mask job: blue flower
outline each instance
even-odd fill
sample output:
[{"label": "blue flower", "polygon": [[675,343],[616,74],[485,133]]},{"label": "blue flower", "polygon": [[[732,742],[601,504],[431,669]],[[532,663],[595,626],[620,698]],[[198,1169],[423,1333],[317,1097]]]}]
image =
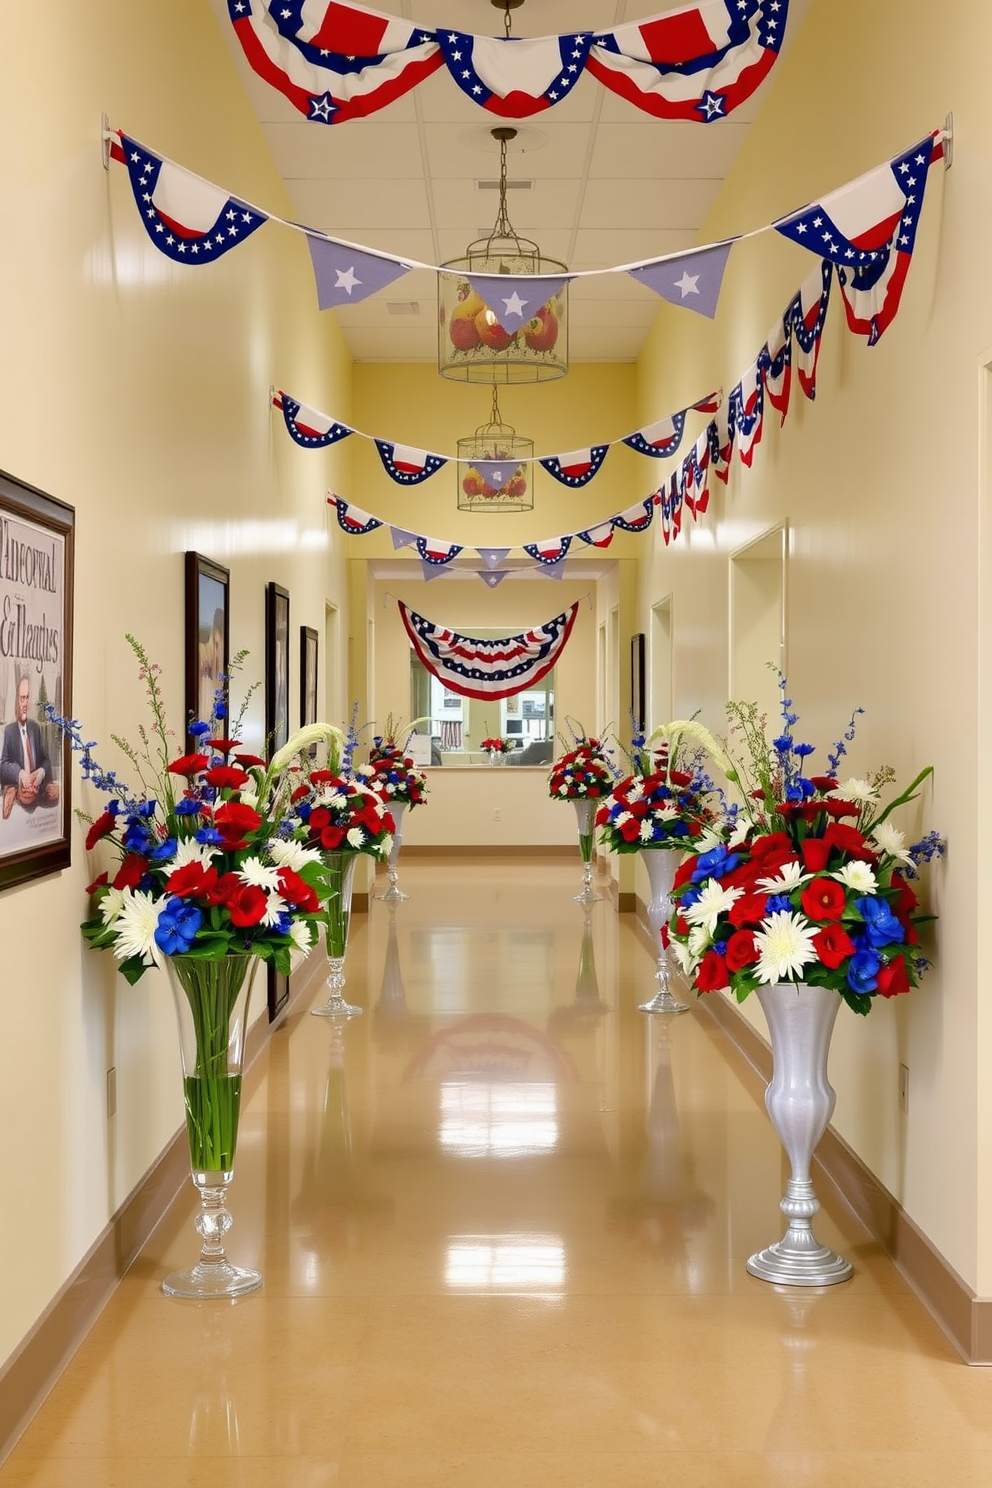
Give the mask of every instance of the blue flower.
[{"label": "blue flower", "polygon": [[680,904],[683,909],[689,907],[697,902],[701,897],[702,891],[696,887],[688,887],[682,894],[680,900]]},{"label": "blue flower", "polygon": [[860,995],[868,994],[877,990],[877,974],[881,965],[880,957],[872,950],[859,950],[850,959],[847,972],[847,982],[852,991]]},{"label": "blue flower", "polygon": [[289,936],[292,926],[292,917],[286,910],[278,914],[274,922],[270,927],[275,933],[285,936]]},{"label": "blue flower", "polygon": [[211,732],[210,725],[199,720],[195,720],[190,723],[188,730],[189,734],[198,739]]},{"label": "blue flower", "polygon": [[768,915],[780,912],[791,912],[793,907],[790,898],[784,894],[772,894],[767,898],[765,914]]},{"label": "blue flower", "polygon": [[201,803],[196,797],[183,797],[175,804],[175,811],[177,815],[191,815],[199,813],[201,809]]},{"label": "blue flower", "polygon": [[801,743],[794,746],[792,752],[797,756],[801,758],[807,757],[815,752],[815,746],[807,743]]},{"label": "blue flower", "polygon": [[729,855],[726,848],[723,844],[698,856],[691,877],[691,882],[698,883],[709,877],[719,878],[732,871],[739,863],[740,855]]},{"label": "blue flower", "polygon": [[781,755],[787,754],[791,752],[793,747],[793,740],[791,736],[784,734],[772,740],[773,748]]},{"label": "blue flower", "polygon": [[175,838],[168,838],[161,842],[151,851],[150,855],[153,861],[160,861],[169,859],[175,854],[177,843]]},{"label": "blue flower", "polygon": [[905,937],[904,928],[893,914],[889,905],[885,899],[875,896],[865,896],[854,901],[854,906],[863,916],[865,923],[864,937],[870,947],[879,948],[894,943],[902,943]]},{"label": "blue flower", "polygon": [[207,845],[216,845],[222,843],[222,838],[220,832],[214,827],[204,827],[195,832],[195,840],[199,843]]},{"label": "blue flower", "polygon": [[154,938],[160,949],[167,955],[181,954],[189,951],[203,922],[202,912],[195,906],[177,897],[170,898],[160,914]]}]

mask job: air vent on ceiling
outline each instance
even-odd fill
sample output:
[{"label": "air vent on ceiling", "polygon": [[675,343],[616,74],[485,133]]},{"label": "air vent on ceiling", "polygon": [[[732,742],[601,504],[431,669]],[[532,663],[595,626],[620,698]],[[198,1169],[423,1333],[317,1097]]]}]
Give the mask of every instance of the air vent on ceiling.
[{"label": "air vent on ceiling", "polygon": [[[506,190],[532,190],[535,184],[533,179],[508,179],[505,183]],[[498,191],[501,183],[498,179],[477,179],[475,184],[478,190],[491,190]]]},{"label": "air vent on ceiling", "polygon": [[386,307],[387,311],[390,315],[397,316],[419,316],[421,311],[419,302],[409,301],[405,302],[395,301],[386,301]]}]

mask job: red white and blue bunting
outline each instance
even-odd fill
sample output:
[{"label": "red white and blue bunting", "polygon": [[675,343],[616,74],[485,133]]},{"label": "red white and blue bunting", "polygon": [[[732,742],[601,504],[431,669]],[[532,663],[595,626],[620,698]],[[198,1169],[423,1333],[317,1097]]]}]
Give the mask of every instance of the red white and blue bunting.
[{"label": "red white and blue bunting", "polygon": [[[912,253],[930,165],[943,156],[943,135],[939,129],[891,160],[804,208],[757,229],[712,244],[615,267],[571,272],[554,283],[602,274],[626,273],[648,286],[665,301],[714,317],[728,257],[734,243],[773,230],[836,265],[850,329],[874,344],[896,314]],[[308,241],[320,309],[359,303],[415,268],[444,274],[445,267],[366,249],[277,217],[209,182],[119,131],[108,132],[111,157],[126,166],[140,218],[153,245],[175,262],[190,265],[209,263],[234,248],[269,220],[304,234]],[[498,319],[511,319],[530,292],[528,276],[472,275],[472,283]]]},{"label": "red white and blue bunting", "polygon": [[543,624],[522,634],[496,640],[471,638],[429,621],[397,600],[399,611],[415,652],[426,669],[449,690],[471,698],[494,701],[514,695],[536,684],[555,666],[571,634],[578,610],[577,601],[568,610]]},{"label": "red white and blue bunting", "polygon": [[751,96],[777,61],[786,29],[789,0],[703,0],[615,29],[531,38],[485,37],[434,26],[415,26],[407,20],[336,0],[228,0],[229,16],[251,68],[309,120],[330,126],[375,113],[443,67],[466,96],[490,113],[509,118],[525,118],[545,110],[571,95],[585,71],[607,88],[655,117],[708,123],[726,117]]}]

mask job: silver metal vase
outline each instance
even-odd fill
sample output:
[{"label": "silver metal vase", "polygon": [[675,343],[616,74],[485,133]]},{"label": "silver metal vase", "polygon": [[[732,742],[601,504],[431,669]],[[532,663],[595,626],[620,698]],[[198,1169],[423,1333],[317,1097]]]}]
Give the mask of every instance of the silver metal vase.
[{"label": "silver metal vase", "polygon": [[661,930],[670,918],[672,911],[671,891],[677,866],[683,856],[678,851],[662,848],[646,848],[639,853],[645,865],[650,885],[650,901],[647,907],[647,916],[654,942],[657,961],[655,976],[659,989],[655,996],[639,1006],[639,1010],[649,1013],[683,1013],[689,1010],[687,1005],[677,1000],[670,991],[667,949],[661,941]]}]

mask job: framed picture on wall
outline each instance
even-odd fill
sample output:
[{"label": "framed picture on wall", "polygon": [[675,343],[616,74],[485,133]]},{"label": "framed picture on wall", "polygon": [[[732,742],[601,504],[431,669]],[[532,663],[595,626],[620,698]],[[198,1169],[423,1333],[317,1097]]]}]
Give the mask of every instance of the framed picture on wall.
[{"label": "framed picture on wall", "polygon": [[266,587],[265,616],[265,674],[266,732],[268,748],[273,752],[285,745],[289,736],[289,607],[290,599],[288,590],[271,581]]},{"label": "framed picture on wall", "polygon": [[186,722],[192,717],[208,722],[212,716],[217,691],[226,688],[229,663],[229,600],[230,578],[228,569],[196,552],[187,551],[185,555],[185,678]]},{"label": "framed picture on wall", "polygon": [[74,509],[7,474],[0,472],[0,789],[0,890],[65,869],[71,862],[70,748],[60,729],[45,716],[48,703],[63,717],[71,717],[71,687]]},{"label": "framed picture on wall", "polygon": [[300,726],[317,723],[318,632],[310,627],[300,626]]},{"label": "framed picture on wall", "polygon": [[641,734],[646,729],[646,684],[645,661],[645,633],[635,633],[631,638],[631,709],[634,731]]}]

